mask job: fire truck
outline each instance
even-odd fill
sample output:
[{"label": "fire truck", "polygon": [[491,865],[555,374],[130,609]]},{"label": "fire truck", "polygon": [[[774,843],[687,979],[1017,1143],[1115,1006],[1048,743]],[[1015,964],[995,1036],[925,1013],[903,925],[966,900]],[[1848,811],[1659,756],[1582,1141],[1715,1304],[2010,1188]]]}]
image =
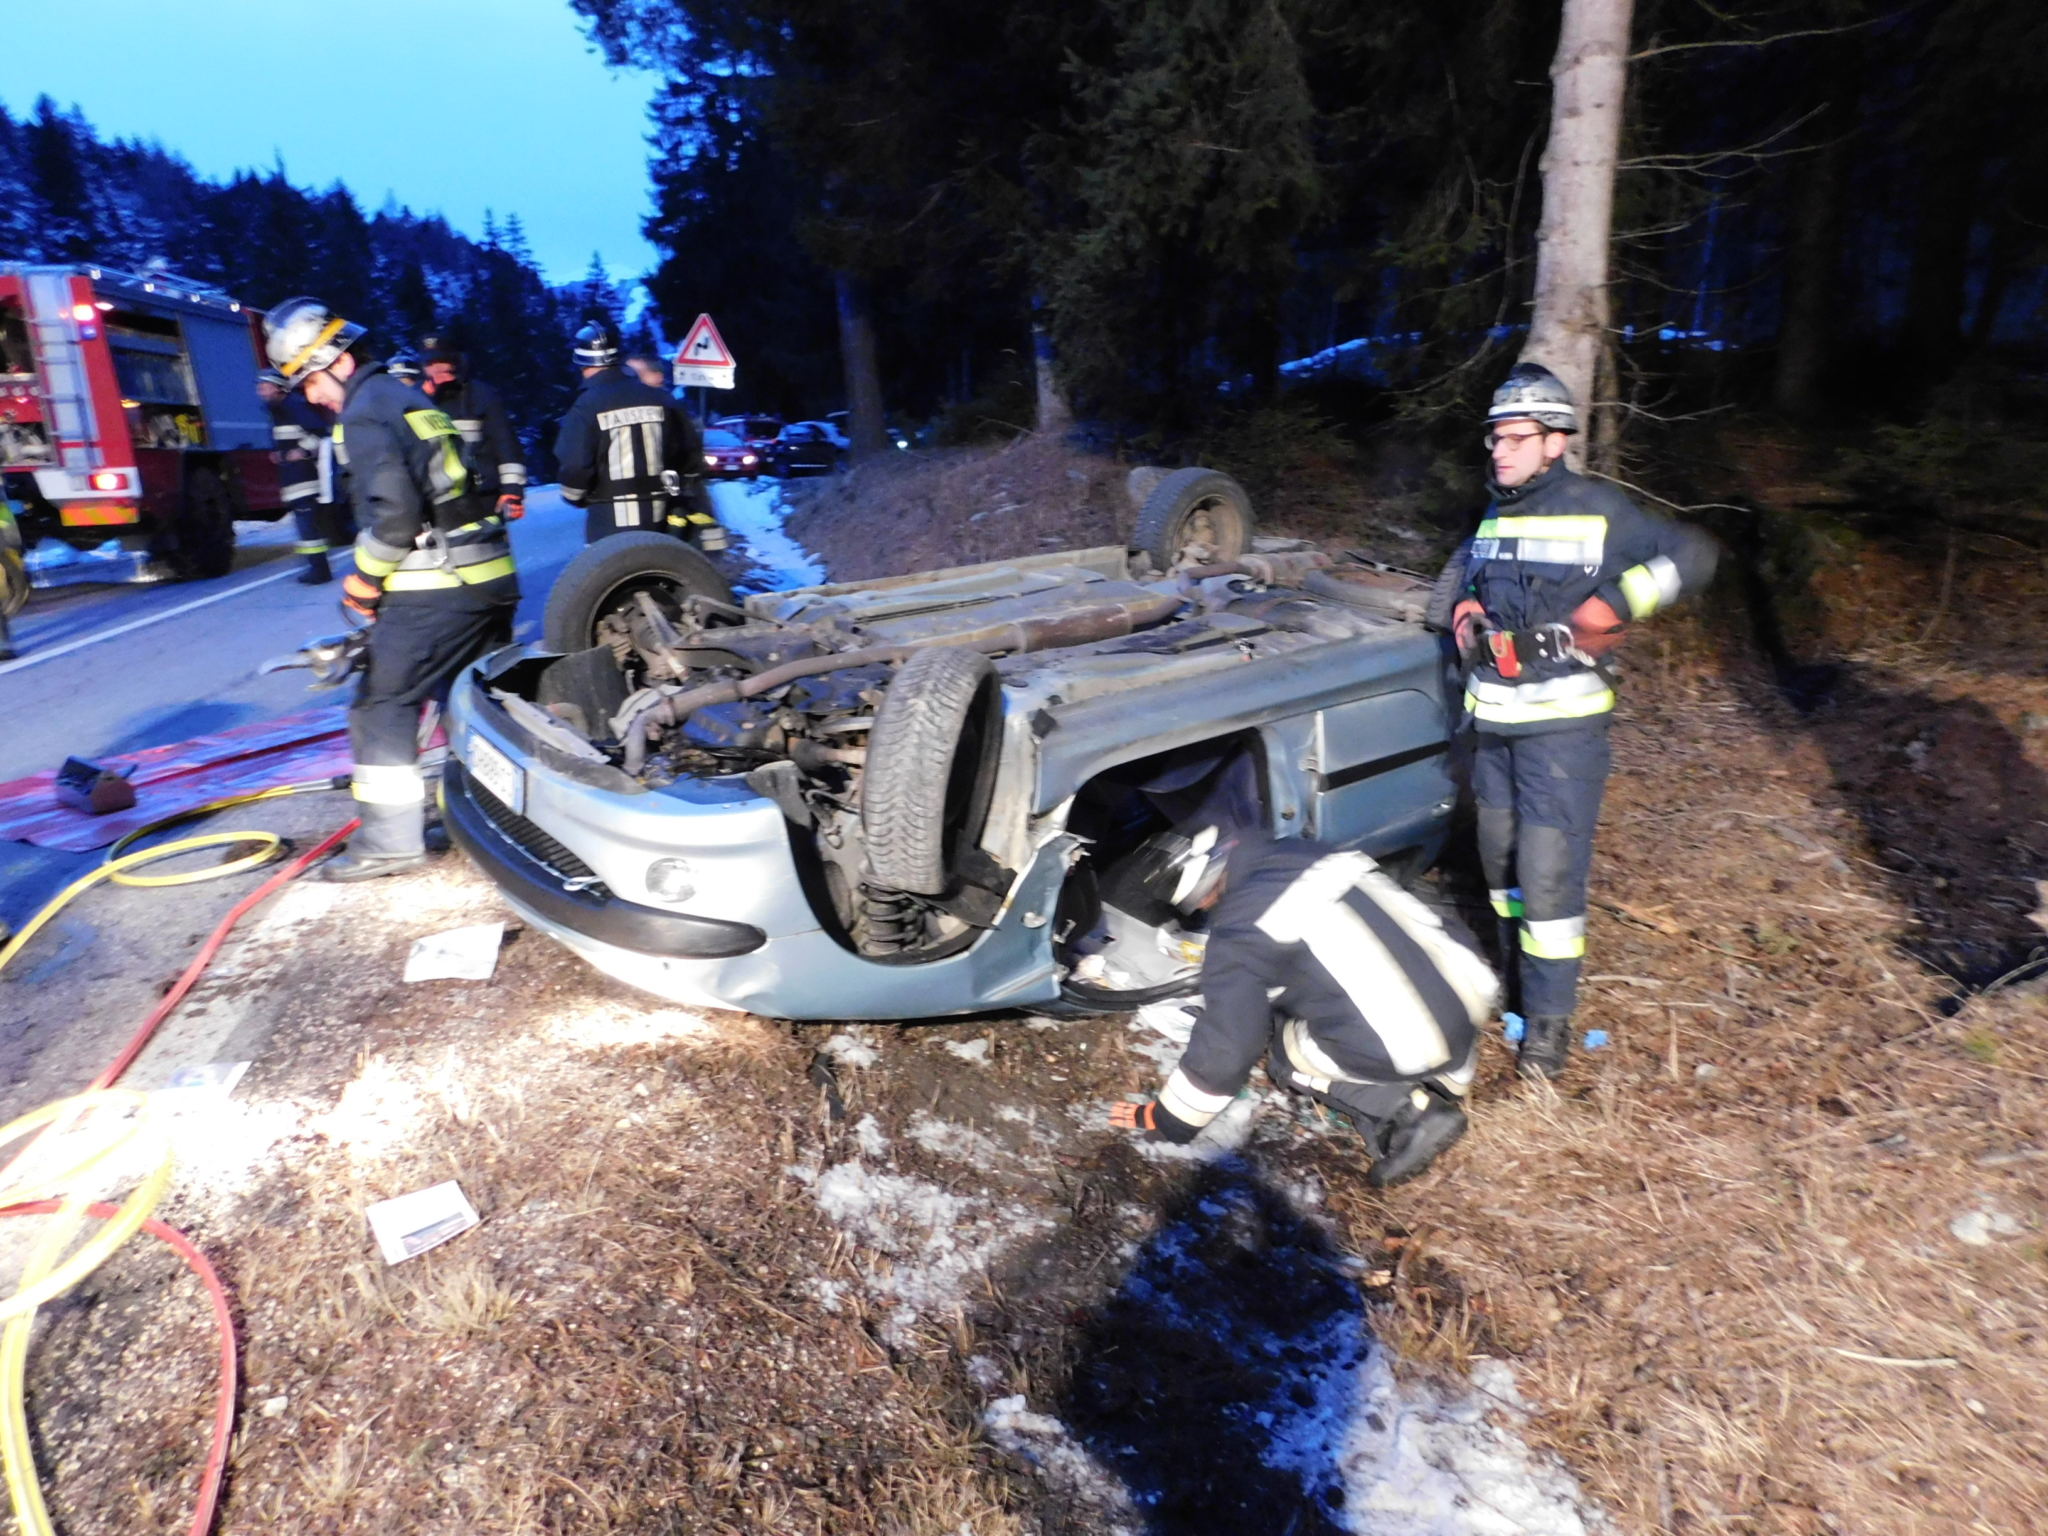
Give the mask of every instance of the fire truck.
[{"label": "fire truck", "polygon": [[236,519],[274,520],[284,513],[267,412],[255,392],[262,357],[260,313],[212,288],[155,269],[134,275],[92,265],[59,266],[0,263],[0,490],[30,543],[54,537],[84,548],[112,538],[146,545],[151,557],[182,578],[218,577],[231,569]]}]

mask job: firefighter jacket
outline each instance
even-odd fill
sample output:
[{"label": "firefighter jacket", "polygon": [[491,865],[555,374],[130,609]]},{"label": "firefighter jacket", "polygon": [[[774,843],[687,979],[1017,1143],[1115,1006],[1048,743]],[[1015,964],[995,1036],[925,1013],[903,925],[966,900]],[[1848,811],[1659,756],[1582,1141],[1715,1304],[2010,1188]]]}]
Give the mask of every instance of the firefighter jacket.
[{"label": "firefighter jacket", "polygon": [[1181,1059],[1158,1097],[1162,1131],[1170,1139],[1186,1140],[1230,1103],[1283,1022],[1294,1060],[1329,1079],[1379,1083],[1419,1082],[1460,1070],[1472,1055],[1479,1027],[1498,997],[1498,982],[1487,964],[1440,916],[1394,882],[1364,853],[1337,851],[1306,840],[1243,843],[1231,853],[1225,891],[1213,914],[1201,979],[1206,1004]]},{"label": "firefighter jacket", "polygon": [[355,561],[359,574],[380,583],[387,595],[465,590],[497,602],[517,597],[515,563],[505,525],[471,489],[460,436],[448,417],[420,391],[396,379],[377,364],[359,368],[347,381],[344,407],[334,433],[337,461],[347,472],[357,525]]},{"label": "firefighter jacket", "polygon": [[618,528],[635,528],[660,523],[683,496],[689,480],[703,473],[703,449],[695,424],[673,398],[615,367],[590,375],[561,424],[556,447],[563,498],[574,505],[611,506]]},{"label": "firefighter jacket", "polygon": [[268,403],[281,495],[287,512],[303,510],[308,504],[328,501],[331,482],[322,473],[323,458],[329,450],[330,417],[296,390]]},{"label": "firefighter jacket", "polygon": [[527,474],[517,439],[497,391],[480,380],[458,378],[436,388],[432,395],[433,403],[447,415],[463,440],[465,455],[476,491],[493,501],[501,494],[523,495],[527,484]]},{"label": "firefighter jacket", "polygon": [[1462,595],[1477,600],[1494,630],[1512,635],[1519,676],[1505,676],[1497,659],[1472,668],[1466,685],[1465,705],[1480,731],[1514,736],[1558,729],[1611,713],[1615,703],[1611,670],[1569,645],[1539,648],[1535,637],[1548,626],[1569,625],[1575,611],[1590,598],[1599,597],[1624,621],[1643,619],[1711,581],[1717,549],[1708,535],[1641,509],[1614,485],[1584,477],[1557,463],[1521,487],[1495,490],[1495,498],[1468,547]]}]

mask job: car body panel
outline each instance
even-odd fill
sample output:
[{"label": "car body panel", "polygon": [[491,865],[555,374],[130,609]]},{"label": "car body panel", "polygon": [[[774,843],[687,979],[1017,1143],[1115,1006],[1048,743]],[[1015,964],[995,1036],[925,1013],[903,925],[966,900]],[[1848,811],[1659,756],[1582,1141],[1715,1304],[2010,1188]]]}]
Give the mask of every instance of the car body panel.
[{"label": "car body panel", "polygon": [[[1206,611],[1126,634],[998,658],[1004,713],[985,850],[1014,876],[994,926],[948,957],[898,964],[862,956],[818,909],[815,872],[796,851],[808,834],[739,774],[645,787],[608,766],[577,763],[539,742],[489,690],[536,649],[513,645],[464,672],[450,701],[450,748],[466,764],[481,737],[521,769],[524,819],[622,904],[744,925],[763,936],[758,949],[709,958],[608,944],[596,924],[500,875],[500,885],[528,919],[613,976],[669,999],[795,1018],[913,1018],[1048,1003],[1060,993],[1052,909],[1080,840],[1065,831],[1066,812],[1083,786],[1107,769],[1190,744],[1233,738],[1258,744],[1269,829],[1275,836],[1310,836],[1384,855],[1433,856],[1453,803],[1447,748],[1452,723],[1442,640],[1401,618],[1274,591],[1269,609],[1221,591]],[[997,625],[1051,622],[1194,591],[1183,582],[1136,579],[1124,550],[1106,546],[887,579],[749,596],[748,615],[869,647],[932,641]],[[695,892],[666,903],[647,884],[655,860],[686,858]],[[466,817],[471,832],[503,836],[502,827]]]}]

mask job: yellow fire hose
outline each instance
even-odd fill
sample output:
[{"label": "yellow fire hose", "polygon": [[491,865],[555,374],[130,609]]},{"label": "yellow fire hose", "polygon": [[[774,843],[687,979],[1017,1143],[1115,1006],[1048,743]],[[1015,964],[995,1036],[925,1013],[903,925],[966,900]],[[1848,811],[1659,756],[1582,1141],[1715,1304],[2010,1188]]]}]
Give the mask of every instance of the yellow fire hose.
[{"label": "yellow fire hose", "polygon": [[[0,1149],[35,1132],[38,1138],[0,1170],[0,1215],[53,1217],[30,1251],[18,1289],[0,1300],[0,1456],[12,1510],[23,1536],[54,1536],[35,1468],[25,1409],[26,1363],[36,1310],[76,1285],[144,1227],[176,1249],[207,1286],[222,1333],[222,1378],[212,1444],[191,1529],[198,1536],[210,1529],[232,1428],[236,1348],[226,1294],[210,1265],[183,1235],[152,1218],[172,1179],[173,1160],[168,1140],[151,1119],[146,1095],[110,1087],[133,1060],[156,1027],[184,995],[242,914],[354,830],[352,821],[238,904],[130,1042],[86,1092],[27,1114],[0,1129]],[[99,882],[154,888],[183,886],[239,874],[272,862],[288,852],[284,837],[262,830],[199,834],[140,850],[133,846],[146,837],[214,812],[268,799],[341,787],[347,780],[323,779],[228,797],[160,819],[115,841],[97,867],[67,885],[0,949],[0,971],[13,961],[33,937],[73,900]],[[116,1206],[94,1203],[85,1183],[117,1160],[124,1173],[145,1169],[132,1192]],[[203,868],[149,875],[136,872],[147,865],[210,848],[247,847],[252,851]],[[38,1170],[35,1151],[47,1140],[64,1149],[55,1166]],[[104,1221],[98,1231],[67,1254],[80,1227],[91,1216]]]}]

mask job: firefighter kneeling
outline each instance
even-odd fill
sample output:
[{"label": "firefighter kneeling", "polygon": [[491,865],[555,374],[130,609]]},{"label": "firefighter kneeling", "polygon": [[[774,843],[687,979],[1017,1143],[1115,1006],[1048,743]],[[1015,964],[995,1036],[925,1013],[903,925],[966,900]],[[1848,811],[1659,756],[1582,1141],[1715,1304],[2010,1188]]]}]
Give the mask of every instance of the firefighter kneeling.
[{"label": "firefighter kneeling", "polygon": [[1499,997],[1496,977],[1474,949],[1452,933],[1442,918],[1380,871],[1370,857],[1301,840],[1226,839],[1212,827],[1191,838],[1163,833],[1146,852],[1159,896],[1186,913],[1214,908],[1202,974],[1205,1005],[1180,1061],[1155,1100],[1114,1106],[1112,1125],[1185,1144],[1230,1104],[1265,1051],[1272,1081],[1334,1109],[1361,1133],[1373,1158],[1369,1181],[1380,1188],[1400,1184],[1425,1172],[1467,1129],[1462,1101],[1474,1075],[1478,1030]]},{"label": "firefighter kneeling", "polygon": [[358,528],[354,571],[344,581],[344,606],[374,624],[366,669],[349,716],[354,788],[361,828],[321,873],[330,880],[358,880],[401,872],[424,863],[425,784],[417,761],[421,705],[441,697],[461,668],[493,645],[508,642],[518,591],[513,554],[504,522],[471,490],[458,431],[420,392],[392,377],[363,347],[364,328],[331,313],[318,300],[297,297],[271,309],[265,321],[267,355],[288,386],[340,415],[333,433],[337,463],[346,470]]}]

